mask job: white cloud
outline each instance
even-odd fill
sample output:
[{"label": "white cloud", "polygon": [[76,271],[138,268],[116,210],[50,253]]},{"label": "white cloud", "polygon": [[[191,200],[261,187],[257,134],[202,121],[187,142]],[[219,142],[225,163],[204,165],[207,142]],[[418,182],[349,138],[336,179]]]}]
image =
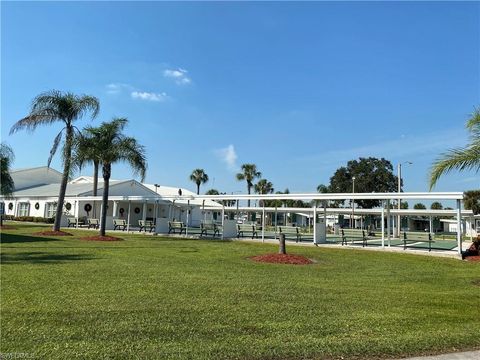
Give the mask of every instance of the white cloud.
[{"label": "white cloud", "polygon": [[131,92],[131,97],[135,99],[139,99],[148,101],[161,102],[165,101],[169,98],[167,94],[164,92],[160,93],[146,92],[138,91],[135,91]]},{"label": "white cloud", "polygon": [[187,76],[188,71],[184,69],[180,68],[176,69],[167,69],[163,71],[164,77],[175,79],[173,80],[179,85],[185,85],[191,83],[191,79]]},{"label": "white cloud", "polygon": [[122,83],[111,83],[107,85],[106,86],[106,90],[108,94],[116,94],[120,93],[123,89],[130,89],[132,88],[130,85]]},{"label": "white cloud", "polygon": [[225,148],[215,150],[216,155],[220,158],[220,160],[226,163],[228,169],[232,171],[236,171],[238,167],[236,163],[236,161],[238,157],[235,150],[234,145],[230,144]]}]

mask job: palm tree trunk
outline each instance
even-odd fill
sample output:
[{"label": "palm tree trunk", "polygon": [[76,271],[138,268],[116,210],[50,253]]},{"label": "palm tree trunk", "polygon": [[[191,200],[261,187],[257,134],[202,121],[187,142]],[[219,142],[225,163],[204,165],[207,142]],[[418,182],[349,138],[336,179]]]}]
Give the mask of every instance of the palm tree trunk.
[{"label": "palm tree trunk", "polygon": [[103,164],[103,177],[104,181],[103,188],[102,207],[100,227],[100,236],[105,236],[106,232],[106,220],[108,208],[109,185],[109,181],[111,174],[111,165],[109,164]]},{"label": "palm tree trunk", "polygon": [[[99,167],[99,163],[98,161],[94,161],[94,165],[93,184],[93,196],[97,196],[98,192],[98,179]],[[94,200],[93,203],[93,213],[92,215],[95,219],[96,215],[96,205]]]},{"label": "palm tree trunk", "polygon": [[60,231],[62,212],[63,214],[63,208],[66,191],[67,184],[68,182],[71,164],[71,155],[73,139],[73,127],[67,125],[66,130],[66,137],[64,151],[64,166],[62,180],[58,199],[54,225],[53,230],[56,231]]},{"label": "palm tree trunk", "polygon": [[197,195],[199,195],[200,189],[200,185],[201,184],[197,183]]}]

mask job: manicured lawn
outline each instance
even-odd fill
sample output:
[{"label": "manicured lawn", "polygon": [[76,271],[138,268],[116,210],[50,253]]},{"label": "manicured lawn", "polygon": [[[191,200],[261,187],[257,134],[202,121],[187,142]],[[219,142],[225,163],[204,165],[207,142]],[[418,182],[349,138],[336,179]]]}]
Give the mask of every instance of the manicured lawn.
[{"label": "manicured lawn", "polygon": [[[276,246],[237,242],[171,239],[141,235],[122,235],[127,240],[120,242],[90,242],[78,240],[78,236],[66,238],[40,238],[30,234],[45,228],[21,226],[16,230],[6,230],[2,233],[1,256],[1,353],[21,352],[47,359],[118,359],[299,359],[397,357],[416,354],[445,352],[480,348],[478,306],[480,299],[480,264],[450,259],[347,249],[330,249],[288,246],[289,252],[304,255],[315,260],[315,264],[307,266],[278,265],[254,263],[247,257],[277,251]],[[84,231],[68,230],[76,235],[93,233]]]}]

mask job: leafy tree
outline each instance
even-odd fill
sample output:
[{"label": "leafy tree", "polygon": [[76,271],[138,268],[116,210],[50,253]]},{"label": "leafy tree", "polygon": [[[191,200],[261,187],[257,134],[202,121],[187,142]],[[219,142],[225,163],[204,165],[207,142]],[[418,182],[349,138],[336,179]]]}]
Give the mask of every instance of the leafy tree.
[{"label": "leafy tree", "polygon": [[[10,174],[11,166],[14,160],[14,155],[13,151],[10,146],[2,142],[0,145],[0,158],[1,180],[1,195],[6,197],[10,197],[14,191],[15,187],[13,179]],[[3,224],[3,214],[0,214],[0,226],[4,225]]]},{"label": "leafy tree", "polygon": [[76,95],[72,93],[63,93],[59,91],[53,90],[41,94],[34,99],[31,108],[30,113],[25,117],[14,124],[10,130],[10,134],[25,129],[29,131],[34,131],[39,125],[50,125],[54,123],[59,122],[64,125],[63,129],[55,137],[48,161],[48,167],[53,157],[57,150],[62,140],[63,134],[65,131],[65,139],[62,151],[63,169],[63,175],[60,187],[53,231],[59,231],[60,229],[62,210],[68,181],[71,170],[72,158],[72,148],[74,144],[75,132],[76,128],[73,123],[88,113],[91,113],[91,119],[95,118],[98,114],[100,108],[98,99],[92,96],[82,95]]},{"label": "leafy tree", "polygon": [[402,201],[401,204],[401,209],[408,209],[409,207],[409,206],[408,202],[404,201]]},{"label": "leafy tree", "polygon": [[468,191],[464,192],[464,203],[465,209],[472,210],[475,214],[479,214],[480,212],[480,190],[470,190],[472,191]]},{"label": "leafy tree", "polygon": [[467,146],[460,148],[452,149],[441,155],[433,164],[430,175],[430,190],[434,187],[440,177],[445,174],[453,170],[474,170],[478,172],[480,168],[480,108],[476,108],[466,124],[466,128],[470,133],[470,142]]},{"label": "leafy tree", "polygon": [[209,178],[208,176],[203,169],[195,169],[191,174],[189,178],[189,179],[197,185],[197,196],[200,192],[200,185],[205,183],[208,182]]},{"label": "leafy tree", "polygon": [[208,189],[210,190],[206,191],[205,195],[220,195],[220,192],[218,190],[214,189]]},{"label": "leafy tree", "polygon": [[[235,174],[238,181],[243,181],[244,179],[247,183],[247,188],[248,194],[251,194],[251,190],[253,186],[253,182],[256,178],[260,178],[261,176],[261,172],[257,170],[257,168],[255,164],[244,164],[240,166],[242,171],[243,172]],[[250,200],[248,200],[248,207],[250,207]]]},{"label": "leafy tree", "polygon": [[109,190],[109,182],[111,175],[111,169],[112,165],[118,162],[125,162],[129,164],[132,169],[134,174],[139,174],[142,182],[144,180],[147,166],[144,147],[138,144],[137,140],[131,137],[125,136],[122,132],[129,121],[124,118],[116,118],[109,122],[103,122],[99,128],[87,127],[86,131],[92,134],[99,142],[99,147],[102,151],[99,157],[99,161],[102,166],[102,173],[104,182],[103,186],[102,209],[103,209],[100,224],[100,235],[105,237],[105,230]]},{"label": "leafy tree", "polygon": [[424,204],[420,203],[416,203],[413,208],[413,209],[420,210],[425,210],[426,208],[426,206]]},{"label": "leafy tree", "polygon": [[13,151],[10,146],[2,142],[0,145],[0,154],[1,176],[1,195],[6,196],[11,196],[14,191],[14,182],[10,174],[11,166],[14,160],[14,155]]},{"label": "leafy tree", "polygon": [[[330,179],[329,192],[336,193],[351,193],[353,190],[353,177],[355,177],[355,193],[388,192],[393,192],[397,191],[398,179],[393,173],[393,167],[390,161],[383,158],[380,159],[372,157],[367,158],[360,158],[357,160],[352,160],[347,163],[346,167],[340,167]],[[380,200],[357,200],[355,201],[361,208],[372,208],[380,205]]]},{"label": "leafy tree", "polygon": [[443,205],[439,202],[434,202],[432,203],[430,208],[433,210],[441,210],[443,209]]}]

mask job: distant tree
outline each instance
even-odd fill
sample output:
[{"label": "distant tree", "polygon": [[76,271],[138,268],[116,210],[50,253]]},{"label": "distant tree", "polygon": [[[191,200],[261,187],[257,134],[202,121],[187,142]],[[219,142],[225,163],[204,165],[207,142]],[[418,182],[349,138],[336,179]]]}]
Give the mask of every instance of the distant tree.
[{"label": "distant tree", "polygon": [[435,210],[441,210],[443,209],[443,205],[439,202],[433,202],[431,205],[430,209]]},{"label": "distant tree", "polygon": [[464,192],[464,203],[465,209],[472,210],[475,214],[479,214],[480,212],[480,190],[470,190],[472,191],[468,191]]},{"label": "distant tree", "polygon": [[[254,191],[259,194],[270,194],[274,192],[273,184],[269,181],[265,179],[260,179],[257,184],[254,185]],[[259,201],[259,206],[263,207],[265,203],[264,199]]]},{"label": "distant tree", "polygon": [[14,183],[13,179],[10,174],[12,164],[14,160],[14,155],[13,151],[10,146],[2,142],[0,145],[0,153],[1,175],[1,195],[6,196],[10,196],[14,191]]},{"label": "distant tree", "polygon": [[200,193],[200,185],[205,183],[208,182],[209,178],[208,176],[203,169],[195,169],[191,174],[189,178],[189,179],[197,185],[197,195],[201,194]]},{"label": "distant tree", "polygon": [[220,192],[218,190],[214,189],[210,189],[204,193],[206,194],[204,195],[220,195]]},{"label": "distant tree", "polygon": [[426,206],[424,204],[420,203],[416,203],[413,208],[417,210],[425,210],[426,208]]},{"label": "distant tree", "polygon": [[[340,167],[330,179],[329,192],[336,193],[351,193],[353,190],[353,177],[355,177],[355,193],[388,192],[393,192],[397,191],[398,179],[393,173],[393,167],[390,161],[383,158],[380,159],[372,157],[367,158],[360,158],[357,160],[352,160],[347,163],[346,167]],[[380,205],[380,200],[357,200],[355,201],[361,208],[372,208]]]},{"label": "distant tree", "polygon": [[[10,173],[12,164],[14,160],[14,155],[13,151],[10,146],[2,142],[0,145],[0,153],[1,185],[1,195],[7,198],[11,196],[15,189],[14,181]],[[3,214],[0,214],[0,226],[4,225],[3,224]]]},{"label": "distant tree", "polygon": [[62,213],[68,180],[71,172],[72,156],[72,148],[74,143],[75,133],[75,129],[74,122],[80,119],[89,112],[92,119],[97,116],[100,108],[98,99],[92,96],[83,95],[79,96],[72,93],[63,93],[59,91],[54,90],[41,94],[34,99],[31,108],[30,113],[25,117],[14,124],[10,130],[10,134],[25,129],[31,132],[41,125],[50,125],[56,122],[60,122],[64,126],[55,138],[48,161],[48,166],[50,166],[51,161],[59,146],[62,140],[63,133],[65,130],[65,140],[62,151],[63,169],[63,175],[60,187],[53,231],[60,231]]},{"label": "distant tree", "polygon": [[408,202],[404,201],[406,202],[402,201],[401,204],[401,209],[408,209],[409,207],[409,206]]},{"label": "distant tree", "polygon": [[328,186],[324,185],[325,184],[321,184],[317,186],[317,192],[320,193],[328,193],[329,191],[329,190]]},{"label": "distant tree", "polygon": [[466,124],[466,128],[470,133],[470,142],[465,148],[460,148],[452,149],[441,155],[433,164],[430,175],[430,190],[434,187],[440,177],[445,174],[453,170],[473,170],[478,173],[480,166],[480,108],[476,108]]},{"label": "distant tree", "polygon": [[142,182],[144,181],[147,165],[144,147],[139,144],[135,138],[124,136],[123,131],[129,120],[123,118],[116,118],[109,122],[103,122],[100,127],[94,128],[89,126],[86,130],[94,135],[100,141],[102,151],[99,159],[102,166],[103,183],[102,212],[100,223],[100,235],[105,237],[106,224],[106,220],[109,192],[109,183],[111,175],[112,165],[118,162],[126,162],[132,169],[135,174],[139,174]]},{"label": "distant tree", "polygon": [[[245,164],[241,165],[241,172],[236,174],[236,177],[238,181],[243,181],[244,179],[247,183],[247,188],[248,194],[251,194],[251,190],[253,186],[253,181],[256,179],[261,177],[261,172],[257,170],[257,168],[255,164]],[[248,207],[250,207],[250,200],[248,200]]]}]

